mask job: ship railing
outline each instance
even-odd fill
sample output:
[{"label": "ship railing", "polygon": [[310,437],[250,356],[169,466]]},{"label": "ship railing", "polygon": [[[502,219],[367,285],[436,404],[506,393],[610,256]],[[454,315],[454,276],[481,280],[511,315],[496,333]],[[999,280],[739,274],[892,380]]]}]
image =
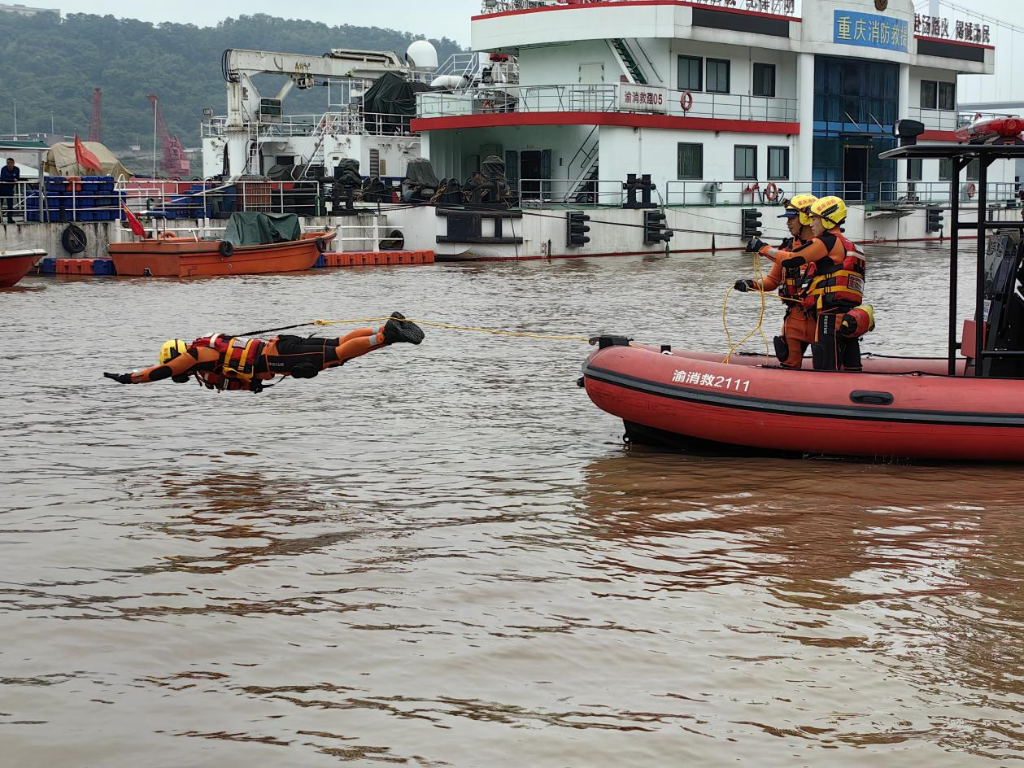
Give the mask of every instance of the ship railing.
[{"label": "ship railing", "polygon": [[476,75],[479,68],[480,53],[456,53],[449,56],[447,60],[433,73],[435,77],[450,75],[455,75],[466,78],[470,81]]},{"label": "ship railing", "polygon": [[[271,213],[294,213],[302,217],[325,216],[331,213],[331,197],[316,180],[278,181],[256,179],[227,182],[210,180],[204,181],[184,181],[135,178],[117,185],[115,198],[110,206],[94,207],[90,211],[120,211],[121,200],[134,214],[172,221],[180,219],[228,219],[233,212],[248,211]],[[71,220],[73,201],[49,198],[53,220]],[[79,215],[78,220],[103,220],[108,217],[83,218]],[[123,213],[113,218],[124,218]]]},{"label": "ship railing", "polygon": [[[0,220],[5,221],[11,216],[18,220],[26,221],[27,206],[30,195],[35,199],[39,193],[39,180],[24,180],[18,182],[14,182],[10,185],[11,197],[10,201],[4,200],[0,201]],[[12,207],[7,207],[9,201]]]},{"label": "ship railing", "polygon": [[608,112],[665,115],[669,116],[771,122],[797,122],[797,99],[693,92],[623,83],[619,84],[601,84],[511,85],[486,87],[419,94],[417,112],[419,118],[430,118],[505,113],[550,112]]},{"label": "ship railing", "polygon": [[[284,138],[313,136],[324,130],[328,135],[370,135],[374,136],[415,135],[411,129],[411,116],[398,116],[381,113],[366,113],[359,111],[339,111],[317,114],[283,116],[280,122],[250,123],[260,138]],[[217,117],[202,124],[201,133],[203,138],[223,137],[227,132],[227,121],[225,117]]]},{"label": "ship railing", "polygon": [[482,0],[481,7],[481,13],[485,15],[520,10],[528,10],[548,6],[571,4],[582,4],[580,0],[573,0],[569,2],[554,0]]},{"label": "ship railing", "polygon": [[600,206],[621,207],[625,200],[622,180],[590,179],[581,182],[575,179],[522,179],[510,184],[524,207],[566,206]]},{"label": "ship railing", "polygon": [[699,180],[673,180],[666,183],[663,198],[664,205],[677,206],[767,206],[781,203],[786,199],[802,193],[811,193],[819,197],[834,195],[854,204],[869,202],[878,195],[860,181],[832,181],[798,182],[783,180],[768,181],[764,180],[715,181]]},{"label": "ship railing", "polygon": [[[931,182],[916,181],[902,182],[884,182],[880,184],[879,202],[890,204],[900,207],[909,207],[951,204],[951,182],[947,180]],[[1020,200],[1020,190],[1017,184],[1010,182],[988,182],[987,187],[987,199],[993,201],[993,205],[1002,202],[1008,207],[1018,207]],[[960,181],[958,195],[961,205],[969,206],[977,201],[979,190],[977,181]]]}]

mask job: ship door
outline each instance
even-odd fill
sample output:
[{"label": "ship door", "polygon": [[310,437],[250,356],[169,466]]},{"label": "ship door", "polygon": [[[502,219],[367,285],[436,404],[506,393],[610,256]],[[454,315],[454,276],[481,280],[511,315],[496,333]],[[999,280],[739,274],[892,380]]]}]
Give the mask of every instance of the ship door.
[{"label": "ship door", "polygon": [[521,199],[535,200],[540,198],[543,154],[540,150],[525,150],[520,153],[520,177]]},{"label": "ship door", "polygon": [[603,84],[605,81],[605,67],[603,62],[595,63],[583,63],[579,64],[579,83],[585,85],[592,85]]},{"label": "ship door", "polygon": [[525,150],[520,153],[520,190],[522,199],[547,199],[550,194],[551,165],[552,157],[551,150]]},{"label": "ship door", "polygon": [[841,194],[847,202],[862,202],[868,181],[868,164],[870,147],[846,145],[844,149],[844,179],[847,183],[846,187]]}]

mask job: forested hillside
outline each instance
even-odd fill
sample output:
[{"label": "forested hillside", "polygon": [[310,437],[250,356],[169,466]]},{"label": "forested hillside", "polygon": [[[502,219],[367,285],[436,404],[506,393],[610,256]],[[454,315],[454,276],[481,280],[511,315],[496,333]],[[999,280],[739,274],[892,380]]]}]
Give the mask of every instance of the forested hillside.
[{"label": "forested hillside", "polygon": [[[214,27],[173,24],[161,24],[85,14],[71,14],[61,21],[54,13],[28,17],[0,12],[0,134],[13,131],[13,99],[18,101],[18,132],[49,132],[52,111],[57,134],[88,136],[93,88],[100,87],[103,92],[103,141],[117,151],[136,141],[145,145],[152,141],[153,125],[148,93],[158,94],[170,131],[179,135],[186,146],[198,146],[198,129],[204,107],[223,115],[225,107],[225,86],[220,71],[222,51],[227,48],[251,48],[320,55],[337,46],[403,52],[416,37],[407,33],[373,27],[337,26],[258,15],[228,19]],[[288,97],[286,112],[323,110],[327,105],[326,88],[317,88]],[[459,47],[453,40],[434,41],[441,63]]]}]

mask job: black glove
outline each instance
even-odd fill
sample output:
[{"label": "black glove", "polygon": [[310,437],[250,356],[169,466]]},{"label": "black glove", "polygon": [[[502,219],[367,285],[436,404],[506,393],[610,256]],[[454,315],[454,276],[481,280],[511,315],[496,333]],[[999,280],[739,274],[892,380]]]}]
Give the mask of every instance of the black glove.
[{"label": "black glove", "polygon": [[791,237],[791,238],[784,239],[780,245],[780,250],[792,250],[794,245],[795,239]]},{"label": "black glove", "polygon": [[764,247],[767,245],[760,238],[755,236],[748,241],[745,252],[750,253],[757,253]]},{"label": "black glove", "polygon": [[806,262],[804,258],[799,256],[795,256],[780,263],[784,269],[794,269],[803,266]]},{"label": "black glove", "polygon": [[734,285],[734,290],[741,292],[746,292],[755,288],[756,287],[754,281],[749,279],[747,280],[738,280]]},{"label": "black glove", "polygon": [[105,372],[104,377],[111,379],[119,383],[124,384],[131,384],[131,380],[132,376],[130,373],[122,374],[117,374]]}]

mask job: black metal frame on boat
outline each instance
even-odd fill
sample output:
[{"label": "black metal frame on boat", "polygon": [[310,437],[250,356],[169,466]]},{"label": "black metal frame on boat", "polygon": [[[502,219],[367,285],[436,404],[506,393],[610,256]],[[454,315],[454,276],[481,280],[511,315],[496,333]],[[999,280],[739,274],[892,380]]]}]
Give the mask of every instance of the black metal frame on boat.
[{"label": "black metal frame on boat", "polygon": [[[985,264],[989,231],[1003,229],[1019,230],[1024,238],[1024,222],[989,222],[988,169],[995,160],[1024,160],[1024,144],[1018,136],[995,143],[975,144],[916,144],[916,133],[911,129],[909,137],[903,135],[904,145],[880,154],[880,159],[950,159],[954,165],[951,183],[951,242],[949,328],[949,376],[956,376],[957,353],[961,348],[957,324],[958,270],[961,231],[977,229],[977,275],[975,320],[975,377],[988,376],[984,362],[995,358],[1024,357],[1024,350],[985,350]],[[974,159],[979,161],[978,198],[978,220],[976,224],[961,221],[961,208],[959,191],[962,173]]]}]

